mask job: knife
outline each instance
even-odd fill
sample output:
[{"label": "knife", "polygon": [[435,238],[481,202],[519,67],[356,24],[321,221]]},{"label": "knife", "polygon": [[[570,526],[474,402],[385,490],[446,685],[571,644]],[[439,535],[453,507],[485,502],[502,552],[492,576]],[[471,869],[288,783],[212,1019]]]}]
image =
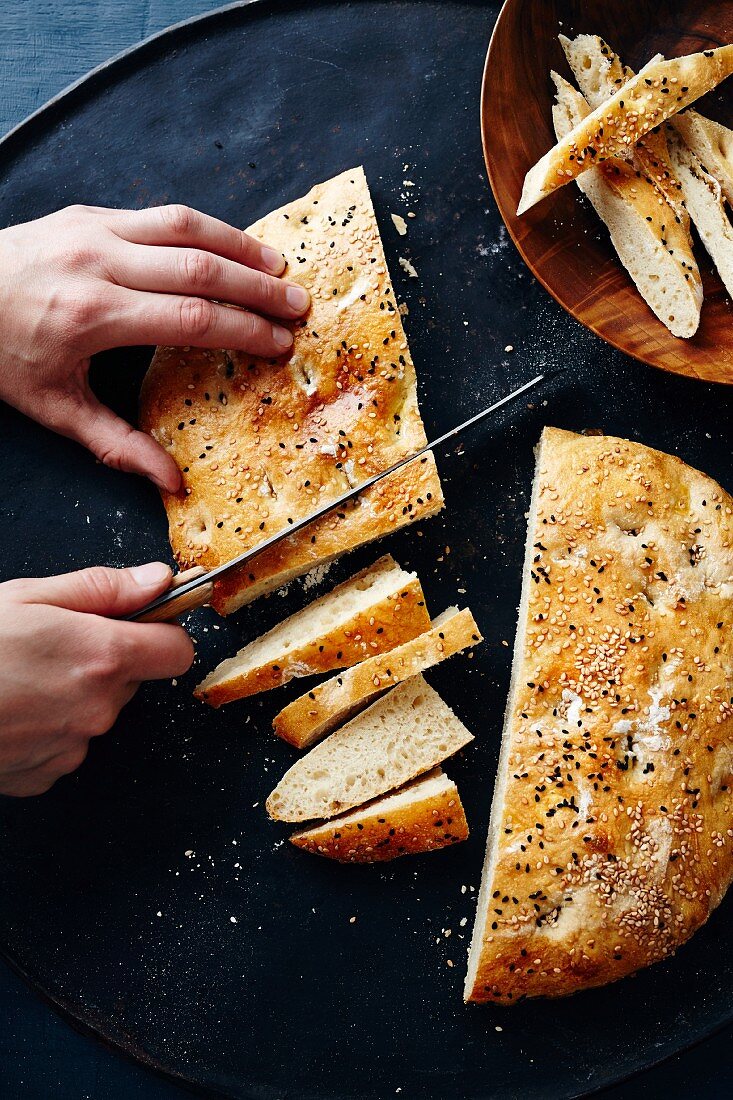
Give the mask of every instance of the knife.
[{"label": "knife", "polygon": [[167,591],[147,605],[128,617],[128,621],[145,622],[159,622],[172,620],[207,603],[213,594],[214,582],[232,570],[242,567],[267,550],[304,529],[330,512],[357,498],[372,486],[477,424],[501,408],[549,378],[557,372],[547,372],[537,376],[491,405],[414,452],[348,490],[305,517],[297,521],[229,561],[210,570],[197,566],[178,574]]}]

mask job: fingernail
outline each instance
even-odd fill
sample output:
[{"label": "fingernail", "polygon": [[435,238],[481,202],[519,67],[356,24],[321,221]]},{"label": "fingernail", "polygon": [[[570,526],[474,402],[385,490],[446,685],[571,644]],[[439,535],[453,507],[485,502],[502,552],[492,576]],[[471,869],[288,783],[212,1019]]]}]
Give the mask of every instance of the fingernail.
[{"label": "fingernail", "polygon": [[282,273],[286,265],[284,257],[281,253],[264,245],[261,249],[261,255],[262,261],[268,271],[274,275],[278,275]]},{"label": "fingernail", "polygon": [[296,311],[300,313],[305,311],[308,307],[310,303],[310,295],[306,289],[296,284],[290,284],[286,289],[286,299],[289,306]]},{"label": "fingernail", "polygon": [[293,339],[292,333],[287,329],[277,325],[272,325],[272,335],[274,342],[283,348],[288,348],[292,345]]},{"label": "fingernail", "polygon": [[160,586],[164,580],[169,579],[171,575],[170,567],[161,562],[151,562],[133,568],[129,571],[136,584],[142,588],[150,588]]}]

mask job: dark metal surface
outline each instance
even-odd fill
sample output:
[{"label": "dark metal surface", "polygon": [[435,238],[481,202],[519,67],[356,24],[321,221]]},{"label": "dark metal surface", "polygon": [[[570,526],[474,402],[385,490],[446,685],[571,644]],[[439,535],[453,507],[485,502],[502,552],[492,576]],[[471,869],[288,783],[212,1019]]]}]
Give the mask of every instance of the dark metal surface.
[{"label": "dark metal surface", "polygon": [[[189,694],[200,670],[311,597],[299,583],[223,623],[207,611],[193,617],[200,665],[178,685],[151,685],[128,707],[113,734],[95,743],[85,768],[41,799],[0,805],[0,942],[14,965],[83,1024],[152,1065],[228,1095],[247,1097],[460,1097],[569,1096],[623,1076],[711,1031],[731,1013],[730,901],[673,960],[611,987],[558,1002],[467,1009],[460,1002],[468,931],[479,877],[506,691],[520,570],[533,447],[543,422],[569,428],[600,427],[669,450],[733,486],[733,460],[727,438],[733,395],[629,363],[574,324],[529,278],[505,237],[485,182],[477,117],[482,60],[497,7],[486,3],[258,3],[178,31],[109,68],[1,145],[0,224],[22,220],[74,201],[140,206],[174,197],[243,225],[356,161],[365,163],[399,296],[408,303],[407,329],[418,370],[426,429],[432,435],[546,367],[567,366],[568,382],[442,464],[448,508],[444,515],[383,544],[404,565],[417,568],[434,611],[458,600],[470,604],[488,641],[475,654],[429,677],[477,736],[476,744],[448,768],[460,785],[473,831],[468,844],[384,868],[337,867],[289,849],[282,829],[266,821],[262,802],[294,756],[269,733],[269,721],[288,690],[211,713]],[[163,553],[166,523],[155,491],[141,481],[101,468],[87,454],[4,409],[0,415],[6,460],[0,544],[15,572],[41,573],[99,562],[126,564]],[[129,417],[148,352],[110,354],[96,366],[97,389]],[[329,585],[374,559],[374,549],[356,554],[331,571]],[[416,211],[407,239],[396,237],[388,212]],[[421,278],[408,280],[397,265],[397,255],[409,255]]]}]

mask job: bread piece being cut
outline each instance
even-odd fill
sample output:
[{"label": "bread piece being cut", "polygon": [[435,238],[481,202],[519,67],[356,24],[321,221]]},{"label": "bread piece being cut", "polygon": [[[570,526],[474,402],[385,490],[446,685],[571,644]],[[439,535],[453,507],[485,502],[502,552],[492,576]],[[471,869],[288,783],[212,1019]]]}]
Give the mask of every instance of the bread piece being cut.
[{"label": "bread piece being cut", "polygon": [[318,685],[285,707],[272,721],[275,734],[299,748],[307,748],[363,709],[391,687],[480,642],[482,637],[469,609],[451,608],[434,619],[426,632],[390,651],[376,655]]},{"label": "bread piece being cut", "polygon": [[321,818],[329,818],[372,800],[430,770],[467,745],[473,737],[448,706],[420,675],[397,686],[315,747],[292,766],[269,797],[266,804],[269,815],[276,820],[298,822]]},{"label": "bread piece being cut", "polygon": [[456,785],[437,767],[425,776],[386,796],[334,819],[294,833],[290,838],[291,843],[306,851],[342,862],[353,863],[368,863],[392,860],[401,856],[432,851],[466,840],[470,832]]},{"label": "bread piece being cut", "polygon": [[350,666],[374,654],[391,649],[422,633],[431,624],[421,586],[416,574],[404,571],[388,554],[370,568],[363,570],[249,644],[210,673],[194,692],[197,697],[215,707],[282,685],[292,679]]},{"label": "bread piece being cut", "polygon": [[[679,139],[685,127],[678,133],[669,122],[658,131],[667,145],[663,163],[670,169],[663,190],[665,195],[672,189],[669,180],[675,180],[691,217],[714,263],[729,294],[733,295],[733,230],[723,199],[719,182],[709,174],[693,150]],[[609,45],[600,38],[584,35],[573,40],[561,39],[566,55],[581,88],[592,105],[613,94],[621,72],[630,73]],[[671,222],[666,212],[651,224],[665,226],[665,240]],[[667,240],[667,247],[672,249],[675,256],[680,256],[679,244]],[[695,112],[685,112],[673,118],[674,123],[691,115],[700,118]],[[660,186],[660,175],[655,175],[654,181]],[[683,258],[688,265],[689,257],[685,254]],[[692,279],[694,274],[685,266]]]},{"label": "bread piece being cut", "polygon": [[[603,39],[595,35],[579,35],[571,39],[561,33],[558,38],[580,89],[592,110],[597,109],[636,74],[625,64]],[[683,201],[680,182],[674,174],[669,158],[665,128],[661,127],[645,134],[636,145],[627,149],[624,156],[643,175],[653,182],[680,221],[688,235],[688,250],[693,249],[689,235],[689,217]]]},{"label": "bread piece being cut", "polygon": [[[613,246],[642,296],[659,319],[675,336],[689,338],[697,331],[703,299],[702,282],[692,250],[689,234],[651,180],[638,173],[628,162],[618,158],[611,158],[579,176],[576,182],[609,230]],[[558,138],[570,131],[589,109],[584,97],[558,74],[552,73],[557,90],[557,102],[553,109],[553,122]]]},{"label": "bread piece being cut", "polygon": [[527,174],[517,214],[523,214],[540,200],[578,176],[589,167],[610,157],[622,156],[648,132],[716,86],[733,72],[733,44],[716,49],[669,60],[654,58],[639,73],[620,88],[614,95],[585,118],[538,162]]},{"label": "bread piece being cut", "polygon": [[728,204],[733,205],[733,133],[731,129],[701,115],[692,109],[674,117],[670,123],[680,135],[687,146],[695,155],[710,175],[717,181]]},{"label": "bread piece being cut", "polygon": [[[307,195],[267,215],[248,229],[251,234],[283,252],[288,262],[286,277],[309,288],[313,303],[305,320],[296,326],[292,353],[274,361],[234,351],[158,347],[142,388],[140,424],[168,450],[182,471],[182,486],[177,494],[163,494],[173,551],[181,569],[198,564],[214,569],[427,443],[417,401],[416,378],[363,169],[355,168],[313,188]],[[217,582],[212,603],[223,615],[352,549],[439,511],[444,502],[433,456],[429,454],[368,490],[363,497],[259,556],[256,561]]]},{"label": "bread piece being cut", "polygon": [[733,805],[733,705],[731,695],[733,588],[733,499],[713,481],[675,458],[621,438],[580,436],[550,428],[543,432],[531,505],[522,594],[510,690],[465,992],[467,1000],[513,1003],[525,997],[562,995],[609,982],[671,955],[707,918],[723,896],[733,874],[733,843],[729,832]]}]

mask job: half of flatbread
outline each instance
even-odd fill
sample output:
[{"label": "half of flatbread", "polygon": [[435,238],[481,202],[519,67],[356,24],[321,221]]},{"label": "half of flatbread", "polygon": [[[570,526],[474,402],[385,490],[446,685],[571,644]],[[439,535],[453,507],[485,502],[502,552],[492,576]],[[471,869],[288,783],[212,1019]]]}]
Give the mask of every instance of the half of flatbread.
[{"label": "half of flatbread", "polygon": [[465,989],[466,1000],[511,1003],[526,997],[563,995],[611,981],[669,956],[703,924],[724,895],[733,874],[733,644],[733,500],[715,482],[677,459],[621,438],[582,436],[547,428],[541,442],[529,522],[523,590],[508,707]]}]

